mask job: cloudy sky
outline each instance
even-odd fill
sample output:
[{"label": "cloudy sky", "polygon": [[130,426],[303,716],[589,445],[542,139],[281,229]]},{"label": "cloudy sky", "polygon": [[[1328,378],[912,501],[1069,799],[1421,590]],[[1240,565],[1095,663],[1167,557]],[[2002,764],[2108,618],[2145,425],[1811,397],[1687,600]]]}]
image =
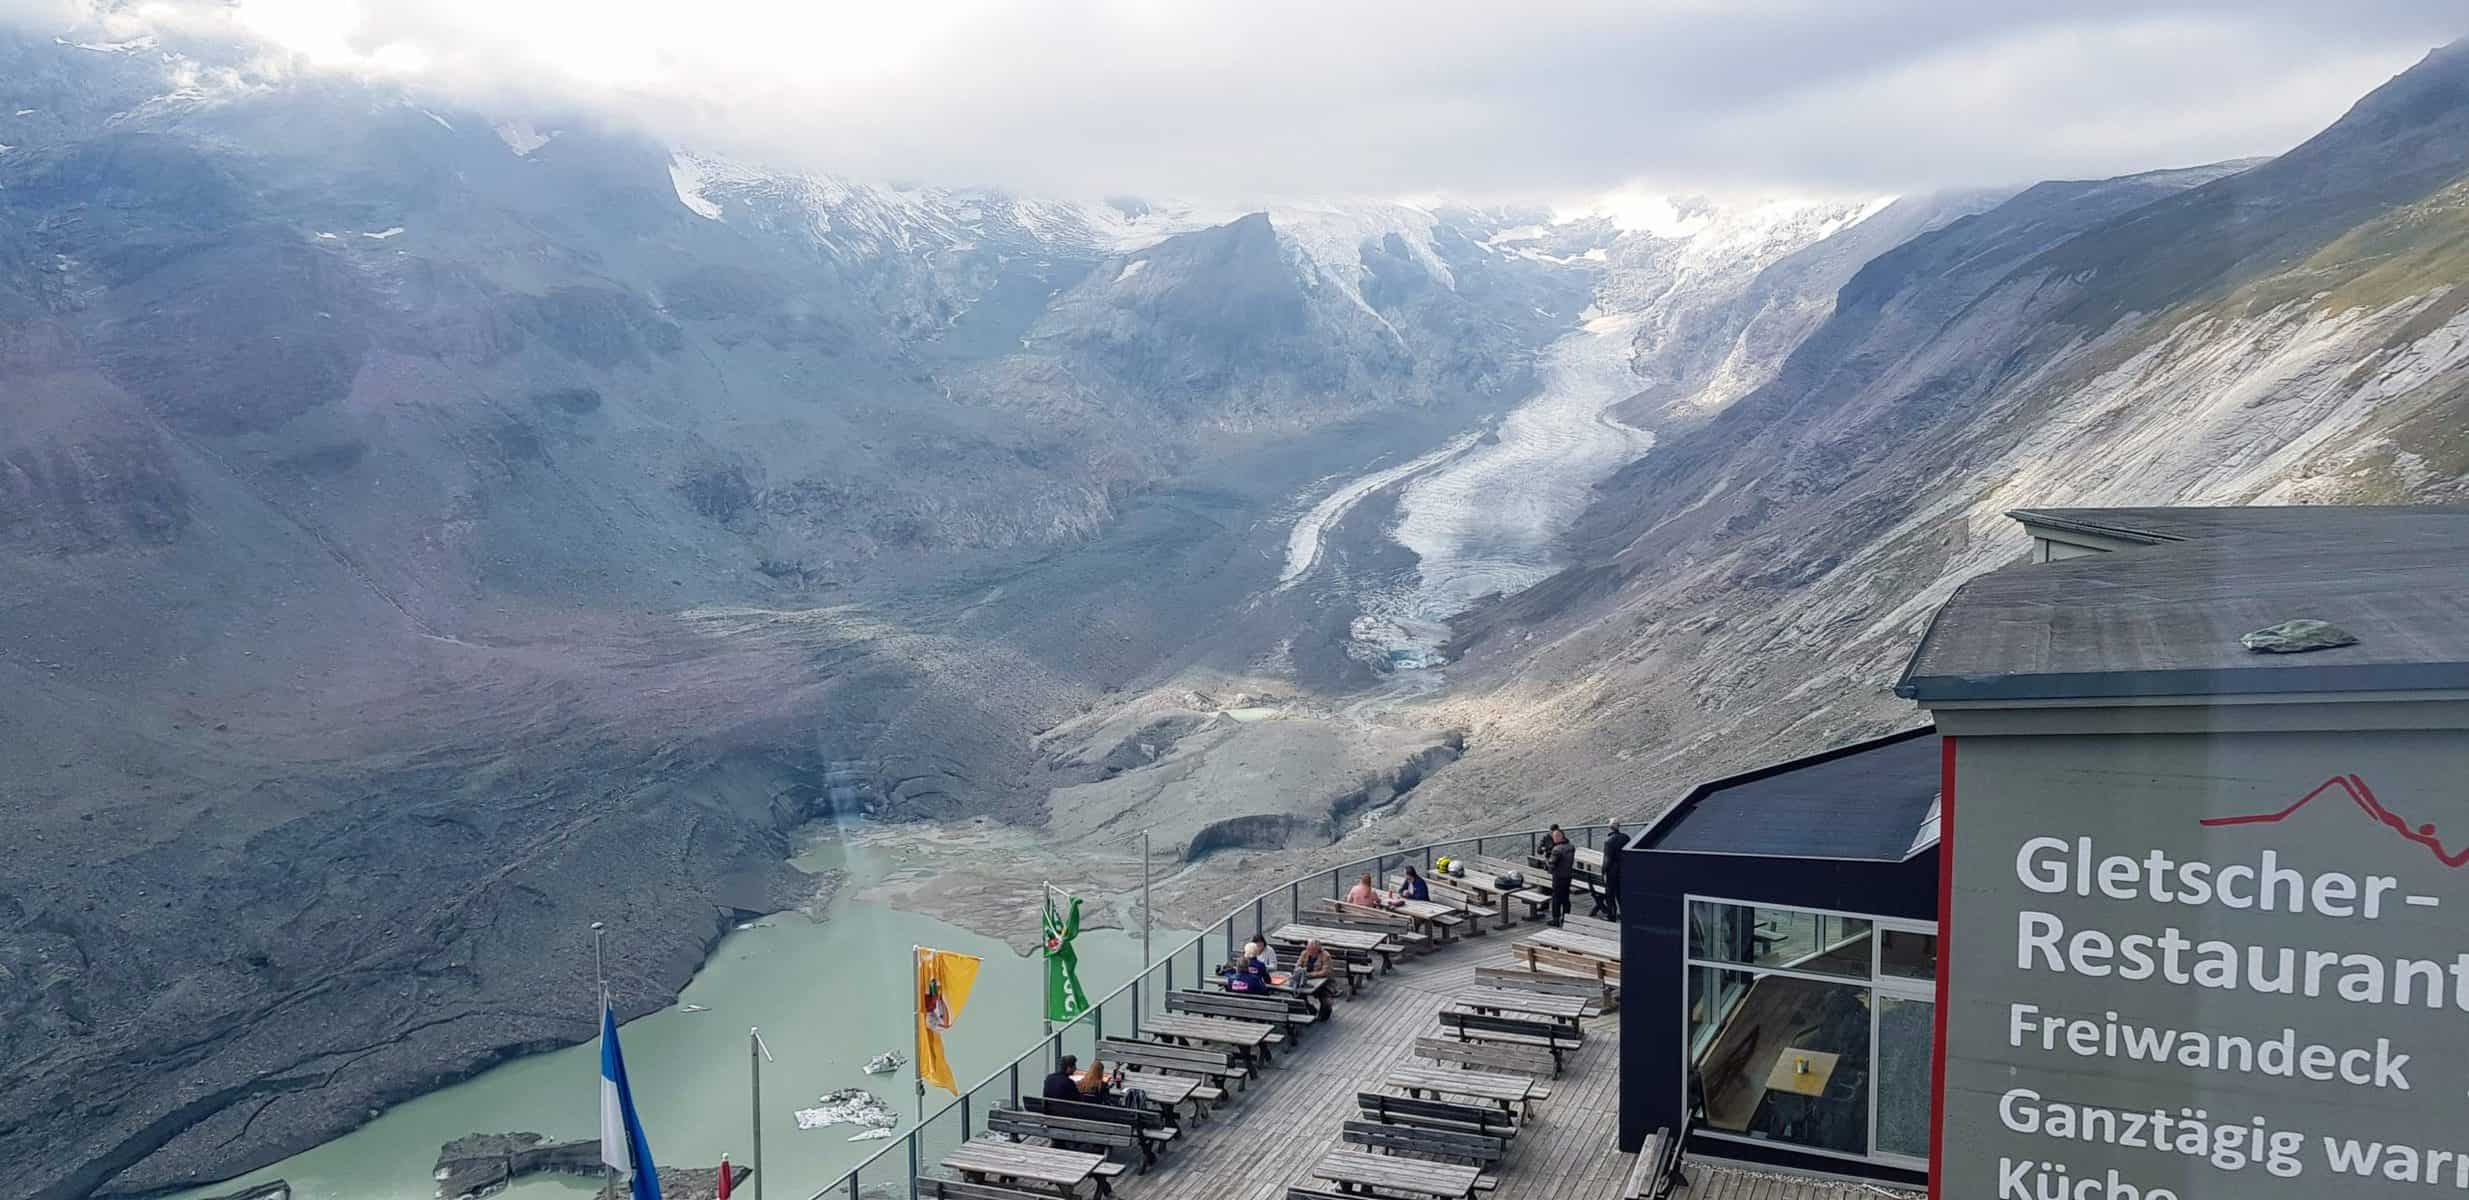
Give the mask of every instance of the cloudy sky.
[{"label": "cloudy sky", "polygon": [[[2469,32],[2469,7],[2458,0],[2078,0],[2028,4],[1993,0],[1417,0],[1407,3],[1338,0],[323,0],[119,0],[157,20],[206,8],[320,69],[388,71],[478,104],[513,105],[551,100],[602,109],[697,145],[853,175],[1087,194],[1121,191],[1198,197],[1447,194],[1478,199],[1579,197],[1622,187],[1880,192],[2108,174],[2278,151],[2304,138],[2433,46]],[[99,0],[0,0],[39,21]]]}]

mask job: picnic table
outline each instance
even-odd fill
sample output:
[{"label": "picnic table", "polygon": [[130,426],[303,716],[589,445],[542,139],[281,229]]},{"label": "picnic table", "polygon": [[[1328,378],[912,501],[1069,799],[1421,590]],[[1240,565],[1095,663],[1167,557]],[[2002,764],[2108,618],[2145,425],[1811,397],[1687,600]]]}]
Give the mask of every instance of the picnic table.
[{"label": "picnic table", "polygon": [[1450,926],[1442,922],[1441,918],[1462,915],[1462,910],[1456,906],[1429,900],[1420,901],[1398,898],[1390,901],[1392,910],[1413,920],[1418,931],[1428,933],[1439,940],[1446,941],[1450,935]]},{"label": "picnic table", "polygon": [[1385,1085],[1418,1097],[1427,1094],[1460,1096],[1496,1103],[1505,1111],[1514,1111],[1513,1106],[1524,1105],[1533,1098],[1534,1080],[1524,1076],[1403,1064],[1393,1069],[1384,1081]]},{"label": "picnic table", "polygon": [[1506,988],[1476,987],[1460,992],[1455,998],[1456,1002],[1478,1012],[1495,1013],[1506,1012],[1542,1016],[1570,1025],[1578,1024],[1583,1015],[1588,1001],[1578,996],[1521,991]]},{"label": "picnic table", "polygon": [[1616,964],[1621,961],[1621,945],[1615,941],[1562,928],[1546,928],[1527,936],[1526,941]]},{"label": "picnic table", "polygon": [[1304,942],[1317,939],[1326,947],[1379,954],[1384,970],[1391,964],[1391,957],[1401,949],[1378,931],[1290,922],[1271,932],[1269,936],[1274,941]]},{"label": "picnic table", "polygon": [[1022,1144],[995,1137],[978,1137],[963,1144],[942,1160],[943,1167],[957,1172],[968,1182],[984,1182],[988,1179],[1043,1184],[1069,1196],[1106,1161],[1105,1155]]},{"label": "picnic table", "polygon": [[[1548,899],[1549,875],[1531,866],[1486,855],[1468,855],[1461,858],[1467,869],[1467,875],[1447,877],[1450,884],[1500,908],[1504,927],[1514,923],[1510,905],[1513,900],[1529,905],[1530,915],[1539,915]],[[1504,889],[1494,886],[1495,877],[1519,875],[1527,881],[1520,887]]]},{"label": "picnic table", "polygon": [[1275,1032],[1273,1027],[1267,1024],[1201,1015],[1167,1013],[1147,1016],[1141,1022],[1142,1031],[1152,1036],[1183,1042],[1198,1042],[1233,1048],[1245,1054],[1252,1063],[1264,1066],[1269,1063],[1269,1036]]},{"label": "picnic table", "polygon": [[1327,1154],[1314,1169],[1314,1175],[1353,1190],[1369,1189],[1449,1200],[1471,1197],[1481,1173],[1476,1166],[1432,1161],[1353,1150],[1335,1150]]},{"label": "picnic table", "polygon": [[1188,1102],[1193,1105],[1193,1114],[1196,1118],[1202,1115],[1203,1104],[1194,1094],[1203,1085],[1198,1078],[1125,1069],[1118,1095],[1134,1090],[1139,1090],[1162,1115],[1172,1117],[1179,1106]]}]

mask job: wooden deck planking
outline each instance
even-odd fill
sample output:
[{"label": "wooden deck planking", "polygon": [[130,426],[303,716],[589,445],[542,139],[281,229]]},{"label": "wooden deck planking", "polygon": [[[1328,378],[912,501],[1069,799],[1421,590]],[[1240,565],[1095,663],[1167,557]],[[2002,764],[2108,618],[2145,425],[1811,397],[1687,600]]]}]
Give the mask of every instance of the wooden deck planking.
[{"label": "wooden deck planking", "polygon": [[[1354,1000],[1335,1003],[1335,1021],[1314,1028],[1311,1037],[1215,1110],[1209,1122],[1188,1132],[1147,1176],[1116,1184],[1122,1200],[1282,1200],[1289,1185],[1313,1186],[1312,1168],[1339,1143],[1342,1123],[1356,1116],[1356,1092],[1379,1089],[1394,1066],[1413,1061],[1413,1040],[1437,1032],[1436,1012],[1473,984],[1475,966],[1515,967],[1506,943],[1458,944],[1401,963]],[[1491,1200],[1618,1200],[1634,1160],[1615,1149],[1618,1102],[1618,1016],[1611,1014],[1585,1020],[1588,1037],[1559,1079],[1542,1080],[1552,1091],[1514,1139]],[[1906,1194],[1879,1188],[1693,1164],[1687,1166],[1687,1200],[1861,1200]]]}]

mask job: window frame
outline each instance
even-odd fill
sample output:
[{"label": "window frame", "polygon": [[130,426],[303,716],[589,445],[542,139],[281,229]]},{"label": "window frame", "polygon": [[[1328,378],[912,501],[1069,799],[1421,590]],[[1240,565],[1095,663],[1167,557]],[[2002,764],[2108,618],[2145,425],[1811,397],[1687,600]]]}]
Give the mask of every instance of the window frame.
[{"label": "window frame", "polygon": [[[1679,981],[1681,1019],[1678,1032],[1683,1070],[1679,1083],[1683,1111],[1688,1107],[1689,1073],[1696,1069],[1689,1018],[1689,990],[1693,971],[1700,968],[1738,972],[1756,979],[1771,976],[1868,989],[1870,1021],[1866,1153],[1856,1154],[1698,1127],[1693,1134],[1735,1144],[1785,1148],[1797,1152],[1848,1161],[1925,1172],[1930,1165],[1927,1159],[1877,1149],[1880,1011],[1879,996],[1934,1005],[1937,1001],[1935,970],[1927,980],[1883,974],[1883,933],[1889,930],[1940,937],[1939,922],[1687,892],[1683,894],[1682,965]],[[1868,978],[1856,977],[1698,958],[1692,951],[1696,904],[1702,903],[1867,921],[1871,928]]]}]

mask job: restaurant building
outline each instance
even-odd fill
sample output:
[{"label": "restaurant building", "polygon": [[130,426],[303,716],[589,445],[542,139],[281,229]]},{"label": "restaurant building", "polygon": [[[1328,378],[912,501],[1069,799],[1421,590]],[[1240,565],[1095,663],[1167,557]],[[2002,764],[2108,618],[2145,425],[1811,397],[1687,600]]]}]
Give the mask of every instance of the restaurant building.
[{"label": "restaurant building", "polygon": [[[1877,1178],[1927,1179],[1936,1197],[2097,1196],[2115,1200],[2401,1196],[2469,1188],[2469,830],[2469,508],[2304,508],[2021,510],[2031,561],[1974,578],[1938,612],[1895,690],[1924,708],[1935,727],[1700,787],[1640,841],[1624,871],[1623,1146],[1696,1114],[1690,1153]],[[1902,1015],[1929,1014],[1927,1133],[1909,1133],[1911,1078]],[[1900,862],[1884,849],[1925,791],[1932,802]],[[1934,978],[1917,990],[1904,972],[1925,957]],[[1857,1048],[1855,1002],[1867,1005],[1869,1045]],[[1934,898],[1915,897],[1912,872],[1934,875]]]},{"label": "restaurant building", "polygon": [[1703,784],[1640,836],[1623,869],[1623,962],[1632,966],[1622,1000],[1623,1145],[1629,1147],[1657,1129],[1692,1128],[1691,1154],[1918,1184],[1927,1163],[1934,1022],[1941,738],[1924,727]]}]

